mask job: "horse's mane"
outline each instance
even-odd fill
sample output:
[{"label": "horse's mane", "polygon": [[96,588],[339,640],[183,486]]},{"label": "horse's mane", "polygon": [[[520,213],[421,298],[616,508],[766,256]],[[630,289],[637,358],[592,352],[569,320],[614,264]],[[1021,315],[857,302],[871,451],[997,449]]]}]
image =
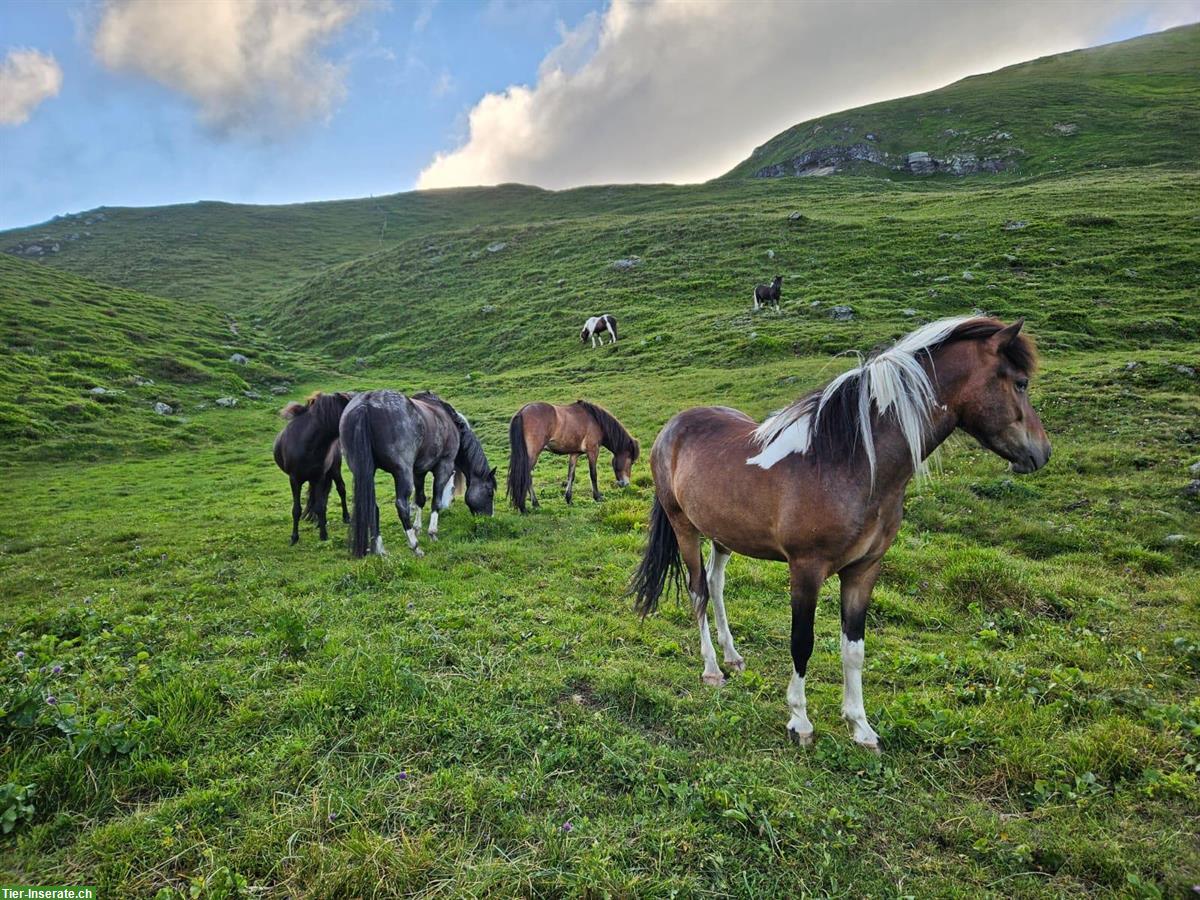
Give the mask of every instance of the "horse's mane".
[{"label": "horse's mane", "polygon": [[[762,451],[746,462],[768,468],[792,452],[813,453],[819,460],[840,461],[850,458],[860,444],[865,449],[873,483],[876,463],[871,408],[881,417],[892,410],[900,426],[916,473],[927,473],[923,442],[937,394],[920,357],[931,357],[936,350],[958,341],[987,339],[1006,326],[991,318],[961,317],[938,320],[913,331],[894,344],[765,420],[754,432],[754,441]],[[1031,374],[1036,366],[1037,353],[1030,339],[1020,334],[1002,351],[1014,367]]]},{"label": "horse's mane", "polygon": [[322,428],[337,431],[341,414],[351,397],[349,393],[341,392],[327,394],[317,390],[308,397],[305,403],[289,402],[280,411],[280,416],[286,420],[291,420],[302,415],[313,417]]},{"label": "horse's mane", "polygon": [[630,452],[632,461],[636,461],[640,453],[640,445],[611,413],[599,406],[581,399],[576,401],[576,405],[580,406],[591,415],[600,426],[602,433],[602,445],[607,447],[614,455],[624,452]]},{"label": "horse's mane", "polygon": [[457,425],[460,436],[460,443],[455,465],[458,471],[474,477],[482,477],[488,474],[490,467],[481,443],[473,431],[467,419],[450,404],[432,391],[422,391],[412,395],[412,399],[420,400],[441,407]]}]

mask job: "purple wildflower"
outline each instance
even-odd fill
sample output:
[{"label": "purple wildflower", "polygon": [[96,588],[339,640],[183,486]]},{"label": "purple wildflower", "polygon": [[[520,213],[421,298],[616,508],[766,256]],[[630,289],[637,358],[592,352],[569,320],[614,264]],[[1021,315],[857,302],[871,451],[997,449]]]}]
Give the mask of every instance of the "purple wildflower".
[{"label": "purple wildflower", "polygon": [[402,770],[397,775],[398,780],[407,780],[409,776],[407,772]]},{"label": "purple wildflower", "polygon": [[23,660],[25,656],[25,652],[23,651],[17,651],[16,654],[16,658],[19,660]]},{"label": "purple wildflower", "polygon": [[338,816],[338,812],[330,812],[328,815],[328,819],[330,823],[334,822]]},{"label": "purple wildflower", "polygon": [[564,833],[569,833],[573,830],[573,826],[572,822],[568,820],[562,824],[561,829]]},{"label": "purple wildflower", "polygon": [[56,675],[60,675],[63,671],[61,665],[54,665],[51,670],[52,674]]},{"label": "purple wildflower", "polygon": [[53,706],[57,705],[58,701],[56,697],[52,695],[46,696],[46,704]]}]

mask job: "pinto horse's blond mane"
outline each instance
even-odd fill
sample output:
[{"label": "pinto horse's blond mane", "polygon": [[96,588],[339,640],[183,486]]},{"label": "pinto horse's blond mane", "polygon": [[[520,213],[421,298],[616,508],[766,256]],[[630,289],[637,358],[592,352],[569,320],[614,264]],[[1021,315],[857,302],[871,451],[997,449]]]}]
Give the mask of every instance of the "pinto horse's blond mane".
[{"label": "pinto horse's blond mane", "polygon": [[[836,430],[842,439],[858,440],[866,454],[873,484],[876,464],[871,406],[880,417],[892,412],[900,428],[916,474],[925,475],[928,469],[923,446],[937,394],[920,358],[954,339],[984,339],[1004,327],[998,320],[976,317],[955,317],[938,320],[918,328],[888,348],[832,380],[825,388],[807,395],[766,419],[755,431],[752,439],[761,451],[746,462],[767,469],[791,453],[808,454],[820,437]],[[1030,372],[1036,359],[1032,346],[1022,337],[1006,351],[1018,367]]]}]

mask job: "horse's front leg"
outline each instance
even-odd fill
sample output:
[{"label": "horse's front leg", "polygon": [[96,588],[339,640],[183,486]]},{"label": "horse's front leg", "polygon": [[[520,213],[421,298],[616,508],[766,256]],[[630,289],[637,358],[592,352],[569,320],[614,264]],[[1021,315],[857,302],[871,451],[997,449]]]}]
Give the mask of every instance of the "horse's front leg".
[{"label": "horse's front leg", "polygon": [[579,453],[572,453],[568,455],[568,474],[565,486],[565,499],[566,503],[571,504],[573,499],[573,486],[576,474],[577,464]]},{"label": "horse's front leg", "polygon": [[791,592],[791,640],[790,645],[794,671],[787,692],[788,705],[791,714],[787,726],[790,737],[801,746],[810,745],[813,741],[814,729],[808,717],[805,685],[806,671],[814,643],[813,631],[816,606],[820,587],[824,579],[824,574],[816,571],[805,561],[789,561],[789,568]]},{"label": "horse's front leg", "polygon": [[432,540],[437,540],[439,524],[439,513],[450,506],[453,498],[453,491],[454,467],[452,462],[439,467],[434,473],[433,494],[428,535]]},{"label": "horse's front leg", "polygon": [[418,545],[416,532],[413,525],[409,496],[413,489],[413,475],[411,470],[400,469],[394,475],[396,494],[395,504],[411,550],[419,557],[425,555]]},{"label": "horse's front leg", "polygon": [[603,497],[600,492],[598,486],[597,466],[598,452],[598,447],[592,447],[587,450],[590,477],[592,488],[594,501],[601,501]]},{"label": "horse's front leg", "polygon": [[862,687],[862,671],[865,659],[865,619],[873,588],[880,571],[880,561],[855,564],[839,573],[841,585],[841,653],[844,682],[842,716],[852,727],[855,741],[865,748],[878,752],[880,748],[878,736],[868,722],[865,711]]}]

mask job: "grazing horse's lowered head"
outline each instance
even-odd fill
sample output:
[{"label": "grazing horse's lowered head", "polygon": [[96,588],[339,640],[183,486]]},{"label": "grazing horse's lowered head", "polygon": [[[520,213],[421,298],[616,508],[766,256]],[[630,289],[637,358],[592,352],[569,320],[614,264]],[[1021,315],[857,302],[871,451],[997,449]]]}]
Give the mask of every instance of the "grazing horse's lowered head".
[{"label": "grazing horse's lowered head", "polygon": [[[663,427],[649,456],[656,489],[646,549],[631,587],[642,615],[653,611],[666,587],[686,581],[699,628],[705,683],[719,685],[725,680],[713,646],[706,616],[710,600],[714,606],[718,637],[727,669],[742,672],[745,662],[735,648],[724,610],[725,567],[732,553],[789,564],[793,675],[787,691],[790,736],[800,744],[812,744],[814,731],[807,713],[805,678],[814,643],[814,617],[821,586],[833,573],[840,577],[843,689],[842,713],[859,745],[878,751],[879,739],[867,720],[862,690],[867,610],[883,558],[900,528],[907,485],[925,469],[926,460],[955,430],[962,429],[1021,473],[1034,472],[1048,462],[1052,448],[1027,392],[1037,355],[1019,320],[1009,325],[985,317],[944,319],[925,325],[762,422],[727,407],[701,407],[680,412]],[[700,556],[703,538],[713,541],[707,567]]]},{"label": "grazing horse's lowered head", "polygon": [[493,516],[494,512],[494,495],[497,489],[497,468],[490,467],[482,446],[466,418],[449,403],[433,392],[423,390],[413,395],[412,399],[438,405],[457,423],[460,435],[459,449],[455,459],[456,477],[456,487],[462,488],[461,482],[465,481],[464,501],[473,515]]}]

